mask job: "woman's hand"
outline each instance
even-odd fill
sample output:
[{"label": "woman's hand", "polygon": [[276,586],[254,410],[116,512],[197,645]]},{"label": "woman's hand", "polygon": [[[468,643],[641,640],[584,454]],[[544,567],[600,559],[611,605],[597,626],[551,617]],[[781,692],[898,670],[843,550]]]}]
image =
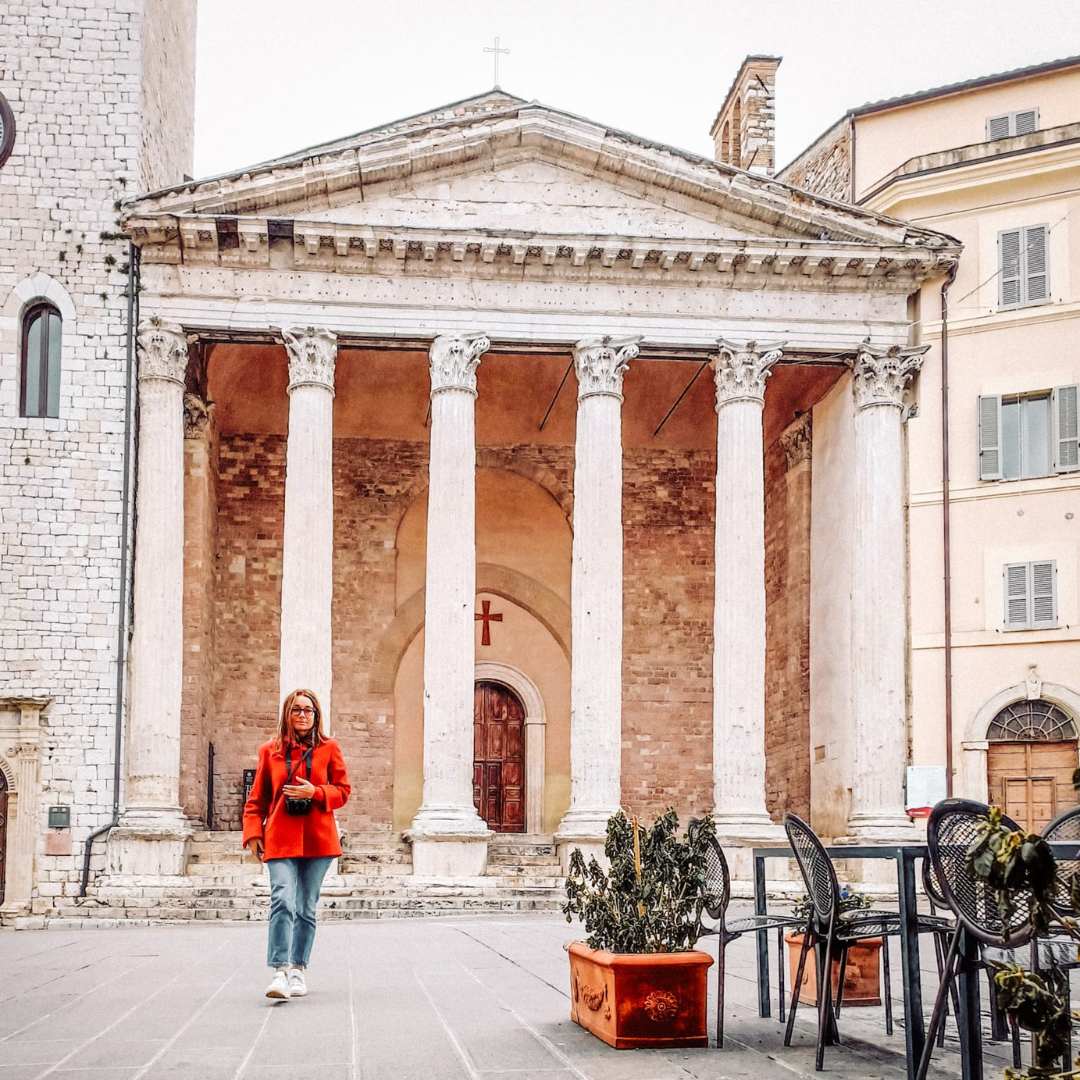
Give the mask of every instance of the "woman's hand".
[{"label": "woman's hand", "polygon": [[262,837],[253,837],[247,841],[245,847],[261,861],[263,858],[264,843]]},{"label": "woman's hand", "polygon": [[292,784],[286,785],[282,788],[284,796],[291,798],[308,799],[312,799],[316,791],[315,786],[308,780],[301,778],[297,778],[296,782]]}]

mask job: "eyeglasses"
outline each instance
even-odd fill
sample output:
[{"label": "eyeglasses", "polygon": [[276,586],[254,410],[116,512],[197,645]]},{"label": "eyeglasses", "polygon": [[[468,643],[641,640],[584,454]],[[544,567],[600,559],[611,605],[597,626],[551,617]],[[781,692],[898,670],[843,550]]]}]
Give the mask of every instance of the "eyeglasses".
[{"label": "eyeglasses", "polygon": [[311,707],[307,707],[293,706],[290,711],[292,716],[298,716],[315,717],[315,709]]}]

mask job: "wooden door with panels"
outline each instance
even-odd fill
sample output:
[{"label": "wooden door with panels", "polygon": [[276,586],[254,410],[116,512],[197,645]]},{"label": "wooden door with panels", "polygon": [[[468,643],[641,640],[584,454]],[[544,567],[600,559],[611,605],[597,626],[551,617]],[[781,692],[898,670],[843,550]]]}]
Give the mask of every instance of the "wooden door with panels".
[{"label": "wooden door with panels", "polygon": [[473,773],[474,803],[480,815],[494,832],[525,832],[525,708],[515,693],[501,684],[482,681],[474,685],[474,769]]},{"label": "wooden door with panels", "polygon": [[990,799],[1027,830],[1039,832],[1061,811],[1076,804],[1076,796],[1072,784],[1073,773],[1078,768],[1078,745],[1074,723],[1062,709],[1044,700],[1030,700],[1009,705],[992,721],[988,734],[988,786]]}]

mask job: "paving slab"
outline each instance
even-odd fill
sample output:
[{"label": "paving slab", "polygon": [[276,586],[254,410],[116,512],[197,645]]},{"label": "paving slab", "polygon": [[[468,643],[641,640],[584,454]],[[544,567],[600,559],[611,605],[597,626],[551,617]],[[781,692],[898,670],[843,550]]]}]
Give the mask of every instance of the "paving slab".
[{"label": "paving slab", "polygon": [[[305,998],[279,1003],[266,1000],[265,923],[0,932],[0,969],[6,974],[0,997],[0,1080],[332,1080],[782,1080],[814,1076],[814,1012],[799,1010],[792,1046],[784,1048],[781,1024],[757,1016],[753,939],[739,939],[728,950],[726,1048],[616,1052],[569,1021],[567,942],[575,933],[558,915],[503,915],[323,923],[319,930]],[[827,1050],[826,1071],[841,1080],[903,1079],[903,1028],[886,1037],[882,1008],[846,1008],[840,1022],[844,1044]],[[944,1050],[934,1055],[933,1080],[960,1076],[954,1028]],[[932,950],[926,949],[923,994],[929,1008],[936,982]],[[991,1046],[986,1073],[999,1076],[1005,1063],[1004,1047]],[[714,1008],[714,981],[710,979],[710,1017]],[[898,1016],[900,987],[893,987]]]}]

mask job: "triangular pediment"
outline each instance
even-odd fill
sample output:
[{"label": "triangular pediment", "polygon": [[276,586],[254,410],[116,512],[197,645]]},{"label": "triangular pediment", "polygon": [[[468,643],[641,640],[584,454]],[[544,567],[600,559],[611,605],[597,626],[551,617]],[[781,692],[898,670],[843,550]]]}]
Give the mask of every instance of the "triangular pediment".
[{"label": "triangular pediment", "polygon": [[553,234],[579,234],[681,239],[747,238],[772,234],[769,226],[710,208],[698,208],[691,201],[678,208],[665,205],[646,191],[627,190],[606,179],[586,175],[568,166],[534,158],[474,170],[447,178],[423,179],[366,199],[316,211],[301,210],[294,216],[296,221],[320,221],[377,227],[531,233],[538,230]]},{"label": "triangular pediment", "polygon": [[334,224],[349,229],[522,233],[534,238],[580,236],[712,241],[766,240],[942,250],[953,246],[949,237],[803,192],[788,185],[643,139],[498,91],[494,91],[245,170],[144,196],[126,205],[126,222],[136,230],[165,215],[184,228],[184,219],[237,218],[241,234],[252,220]]}]

